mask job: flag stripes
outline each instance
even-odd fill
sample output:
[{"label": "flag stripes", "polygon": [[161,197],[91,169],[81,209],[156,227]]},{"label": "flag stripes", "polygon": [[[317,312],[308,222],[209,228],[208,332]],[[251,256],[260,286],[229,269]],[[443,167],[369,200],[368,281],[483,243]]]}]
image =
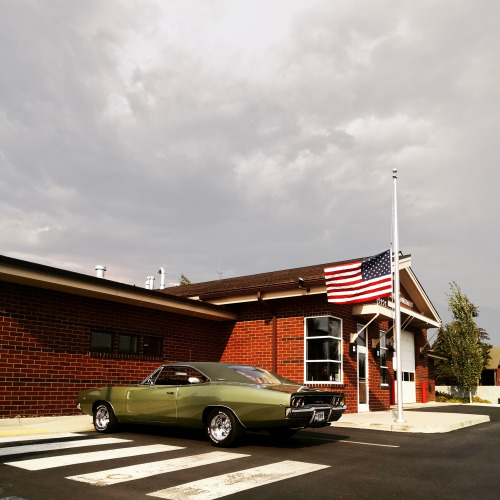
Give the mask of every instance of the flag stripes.
[{"label": "flag stripes", "polygon": [[342,304],[350,304],[368,301],[388,296],[392,294],[392,281],[391,258],[389,250],[375,256],[356,262],[338,265],[333,267],[325,268],[325,281],[327,292],[328,301],[333,303]]}]

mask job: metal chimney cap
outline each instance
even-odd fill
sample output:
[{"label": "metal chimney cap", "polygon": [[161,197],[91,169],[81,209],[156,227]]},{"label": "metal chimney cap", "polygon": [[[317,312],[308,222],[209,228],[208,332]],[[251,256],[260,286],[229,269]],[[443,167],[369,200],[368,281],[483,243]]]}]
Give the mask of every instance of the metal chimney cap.
[{"label": "metal chimney cap", "polygon": [[106,270],[106,266],[101,265],[97,265],[96,264],[95,269],[97,272],[97,277],[102,278],[104,278],[104,274]]}]

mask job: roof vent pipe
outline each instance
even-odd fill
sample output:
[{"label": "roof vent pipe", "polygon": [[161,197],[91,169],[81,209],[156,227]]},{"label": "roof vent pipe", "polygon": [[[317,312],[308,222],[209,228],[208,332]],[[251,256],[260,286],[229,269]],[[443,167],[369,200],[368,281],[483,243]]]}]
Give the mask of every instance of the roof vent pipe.
[{"label": "roof vent pipe", "polygon": [[160,289],[165,289],[165,269],[164,267],[160,267],[160,268],[158,271],[158,272],[161,276],[160,287]]},{"label": "roof vent pipe", "polygon": [[104,274],[106,270],[106,267],[101,265],[96,265],[95,269],[97,273],[96,272],[96,276],[100,278],[104,278]]},{"label": "roof vent pipe", "polygon": [[155,277],[153,276],[148,276],[146,280],[145,287],[147,289],[153,290],[154,288],[154,283]]}]

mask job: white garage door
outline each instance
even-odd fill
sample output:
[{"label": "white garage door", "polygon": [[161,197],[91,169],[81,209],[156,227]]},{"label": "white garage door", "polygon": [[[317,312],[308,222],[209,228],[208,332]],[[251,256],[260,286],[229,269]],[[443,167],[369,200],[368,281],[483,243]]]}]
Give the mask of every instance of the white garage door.
[{"label": "white garage door", "polygon": [[[415,403],[416,401],[415,366],[415,349],[414,336],[413,332],[401,331],[401,357],[403,377],[402,378],[403,403]],[[396,367],[396,359],[395,357],[393,366]],[[396,386],[396,402],[397,400],[397,383]]]}]

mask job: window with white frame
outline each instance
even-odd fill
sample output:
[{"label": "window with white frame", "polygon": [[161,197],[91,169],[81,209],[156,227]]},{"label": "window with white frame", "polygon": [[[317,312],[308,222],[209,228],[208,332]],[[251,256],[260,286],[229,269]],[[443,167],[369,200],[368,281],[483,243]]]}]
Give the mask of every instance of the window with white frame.
[{"label": "window with white frame", "polygon": [[329,316],[315,317],[305,318],[305,376],[306,382],[335,382],[340,383],[342,380],[342,323],[340,319]]},{"label": "window with white frame", "polygon": [[381,385],[388,385],[389,381],[389,376],[387,364],[387,355],[386,330],[380,330],[380,340],[379,344],[380,358],[380,379]]}]

